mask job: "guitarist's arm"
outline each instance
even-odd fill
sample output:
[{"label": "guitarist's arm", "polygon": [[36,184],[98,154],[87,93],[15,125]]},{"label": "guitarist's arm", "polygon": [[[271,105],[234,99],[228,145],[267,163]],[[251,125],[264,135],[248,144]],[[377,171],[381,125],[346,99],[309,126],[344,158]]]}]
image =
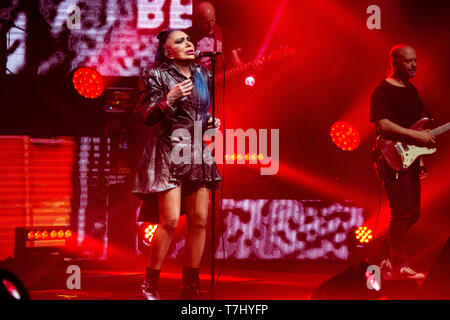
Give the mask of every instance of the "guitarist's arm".
[{"label": "guitarist's arm", "polygon": [[420,131],[408,128],[405,128],[387,119],[380,119],[375,122],[375,125],[378,131],[379,132],[386,135],[393,135],[401,137],[405,139],[411,139],[415,141],[420,144],[427,145],[436,143],[435,137],[430,133],[430,130],[422,130]]}]

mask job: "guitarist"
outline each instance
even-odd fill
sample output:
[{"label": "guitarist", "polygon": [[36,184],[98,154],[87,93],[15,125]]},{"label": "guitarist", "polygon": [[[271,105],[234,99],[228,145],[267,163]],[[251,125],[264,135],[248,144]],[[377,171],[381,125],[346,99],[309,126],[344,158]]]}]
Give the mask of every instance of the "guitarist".
[{"label": "guitarist", "polygon": [[[390,52],[390,59],[391,69],[388,77],[376,87],[371,97],[370,120],[375,124],[376,134],[392,140],[403,140],[417,145],[428,146],[435,144],[435,137],[427,130],[418,131],[409,128],[426,114],[424,107],[417,90],[409,80],[415,76],[417,58],[415,50],[410,45],[398,44],[393,47]],[[385,160],[381,158],[380,167],[380,177],[383,181],[390,205],[391,211],[391,216],[388,236],[384,239],[376,253],[381,259],[381,270],[385,277],[422,279],[426,276],[422,273],[418,273],[408,266],[406,254],[406,247],[407,231],[419,220],[421,205],[421,191],[420,178],[421,170],[425,171],[421,159],[413,164],[405,171],[397,172],[388,165]]]}]

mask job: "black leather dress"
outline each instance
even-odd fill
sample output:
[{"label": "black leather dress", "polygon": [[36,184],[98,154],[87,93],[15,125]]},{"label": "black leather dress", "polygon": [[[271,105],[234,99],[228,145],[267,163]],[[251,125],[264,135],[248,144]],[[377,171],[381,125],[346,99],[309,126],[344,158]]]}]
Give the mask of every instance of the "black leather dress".
[{"label": "black leather dress", "polygon": [[[202,139],[203,133],[207,128],[207,121],[210,116],[209,111],[201,108],[200,98],[193,77],[191,77],[194,87],[190,95],[179,100],[169,107],[167,100],[167,95],[173,86],[187,79],[171,64],[163,63],[149,71],[144,71],[142,79],[146,88],[137,105],[136,111],[151,131],[149,139],[144,148],[138,167],[134,185],[133,193],[144,201],[138,220],[158,223],[159,215],[157,206],[156,193],[182,185],[182,197],[194,191],[200,185],[206,185],[209,189],[218,188],[218,183],[221,179],[218,169],[206,144]],[[195,72],[201,72],[209,90],[213,82],[210,70],[193,63],[190,67],[192,76]],[[183,156],[184,161],[172,161],[173,157],[172,152],[177,145],[179,151],[181,146],[188,146],[191,152],[177,152]],[[176,129],[181,129],[182,134],[172,135]],[[191,140],[183,140],[180,136],[187,138],[187,134]],[[182,210],[181,214],[185,214],[182,200]]]}]

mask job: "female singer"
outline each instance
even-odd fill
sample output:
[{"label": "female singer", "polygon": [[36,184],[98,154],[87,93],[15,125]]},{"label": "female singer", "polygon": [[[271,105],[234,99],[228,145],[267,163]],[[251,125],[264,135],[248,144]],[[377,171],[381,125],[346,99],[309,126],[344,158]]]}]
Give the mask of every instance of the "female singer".
[{"label": "female singer", "polygon": [[209,70],[194,63],[195,57],[195,49],[188,35],[180,30],[165,30],[158,35],[159,43],[155,59],[156,65],[152,70],[145,72],[142,78],[145,88],[142,93],[136,110],[145,124],[149,125],[151,133],[140,161],[133,192],[144,201],[138,221],[146,221],[158,225],[150,247],[150,258],[143,285],[143,295],[150,300],[160,300],[159,281],[160,270],[172,240],[180,215],[186,213],[188,225],[185,248],[185,262],[182,275],[182,299],[200,299],[199,272],[200,264],[205,244],[210,189],[215,191],[221,178],[216,165],[203,139],[198,144],[194,138],[194,127],[201,129],[202,137],[205,130],[216,132],[220,126],[220,120],[216,119],[214,126],[209,112],[210,100],[209,90],[213,80]]}]

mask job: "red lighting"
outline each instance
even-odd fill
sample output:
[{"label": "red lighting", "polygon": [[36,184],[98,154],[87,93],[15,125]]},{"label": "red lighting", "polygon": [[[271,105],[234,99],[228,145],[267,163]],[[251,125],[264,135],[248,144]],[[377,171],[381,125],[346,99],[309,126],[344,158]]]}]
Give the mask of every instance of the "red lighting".
[{"label": "red lighting", "polygon": [[245,159],[245,162],[249,162],[252,161],[252,163],[254,162],[263,160],[264,158],[263,154],[244,154],[238,153],[240,154],[226,154],[225,156],[225,160],[228,161],[232,161],[234,162],[236,160],[241,161]]},{"label": "red lighting", "polygon": [[42,229],[38,231],[36,230],[27,232],[27,239],[32,241],[37,240],[50,240],[67,239],[71,238],[73,235],[72,231],[69,229],[65,230],[65,231],[61,229],[62,230],[56,231],[58,230],[42,230]]},{"label": "red lighting", "polygon": [[367,229],[369,228],[365,226],[361,226],[355,231],[356,237],[356,238],[360,243],[364,244],[369,242],[373,238],[372,231],[373,230]]},{"label": "red lighting", "polygon": [[256,83],[256,80],[254,76],[252,75],[250,75],[246,77],[244,83],[245,81],[245,85],[252,87],[254,87]]},{"label": "red lighting", "polygon": [[73,82],[74,86],[78,93],[84,97],[91,99],[95,99],[102,95],[104,88],[103,81],[101,76],[96,70],[87,67],[83,67],[76,70],[73,76]]},{"label": "red lighting", "polygon": [[17,288],[12,282],[7,279],[3,279],[2,282],[4,286],[10,295],[16,299],[16,300],[20,300],[21,298],[21,296],[18,289]]},{"label": "red lighting", "polygon": [[150,244],[153,238],[155,232],[158,226],[159,225],[155,225],[147,224],[148,225],[143,225],[145,226],[144,233],[144,237],[143,241],[148,245]]},{"label": "red lighting", "polygon": [[330,135],[332,140],[336,145],[336,146],[345,151],[352,151],[358,148],[360,142],[360,138],[359,133],[355,126],[347,122],[342,121],[338,121],[333,124],[331,128]]}]

